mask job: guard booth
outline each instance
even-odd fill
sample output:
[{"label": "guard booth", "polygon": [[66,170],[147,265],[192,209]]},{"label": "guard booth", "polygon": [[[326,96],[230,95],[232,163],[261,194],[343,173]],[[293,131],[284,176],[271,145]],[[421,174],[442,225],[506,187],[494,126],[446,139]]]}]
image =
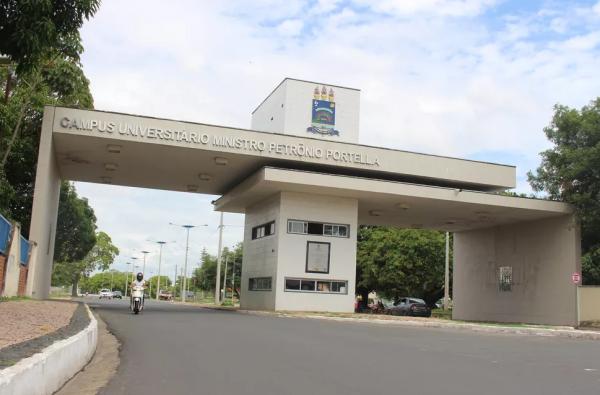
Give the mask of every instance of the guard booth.
[{"label": "guard booth", "polygon": [[569,325],[576,325],[576,287],[570,282],[571,273],[580,271],[579,228],[570,205],[557,202],[506,196],[498,193],[516,186],[514,166],[416,153],[358,144],[360,101],[360,90],[287,78],[252,112],[252,130],[99,111],[88,111],[59,107],[46,107],[43,122],[30,235],[32,240],[45,248],[38,249],[28,277],[28,294],[45,299],[49,290],[61,179],[221,195],[215,202],[215,210],[245,214],[244,253],[241,298],[242,308],[280,310],[353,311],[355,293],[356,237],[360,224],[443,230],[454,233],[454,319]]}]

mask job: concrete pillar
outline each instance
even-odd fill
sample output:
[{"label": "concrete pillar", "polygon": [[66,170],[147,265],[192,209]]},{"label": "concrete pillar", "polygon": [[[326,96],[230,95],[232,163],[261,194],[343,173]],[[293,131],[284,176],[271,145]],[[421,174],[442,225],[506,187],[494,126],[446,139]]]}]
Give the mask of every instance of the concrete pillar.
[{"label": "concrete pillar", "polygon": [[[577,326],[577,287],[572,283],[571,276],[573,272],[581,272],[581,258],[579,225],[572,214],[558,217],[454,233],[453,318],[461,320],[511,322]],[[500,288],[500,270],[511,273],[511,287]]]},{"label": "concrete pillar", "polygon": [[37,248],[34,249],[27,279],[26,295],[39,299],[48,299],[50,288],[53,260],[58,206],[59,202],[61,181],[59,172],[56,162],[52,133],[53,122],[55,107],[45,107],[38,158],[29,240],[37,244]]},{"label": "concrete pillar", "polygon": [[16,223],[13,223],[12,232],[9,245],[7,259],[4,290],[3,291],[2,296],[12,297],[18,295],[18,288],[20,272],[20,256],[21,252],[20,233],[20,225]]}]

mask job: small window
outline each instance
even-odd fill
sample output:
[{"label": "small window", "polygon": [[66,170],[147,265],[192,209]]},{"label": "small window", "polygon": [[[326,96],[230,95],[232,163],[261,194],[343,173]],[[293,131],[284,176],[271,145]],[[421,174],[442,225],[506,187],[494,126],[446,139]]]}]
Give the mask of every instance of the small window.
[{"label": "small window", "polygon": [[349,237],[349,225],[314,222],[298,220],[288,220],[288,233],[317,235],[320,236],[343,237]]},{"label": "small window", "polygon": [[315,291],[315,281],[313,280],[301,280],[301,290],[304,291]]},{"label": "small window", "polygon": [[286,284],[286,290],[300,290],[300,280],[294,279],[286,279],[285,286]]},{"label": "small window", "polygon": [[331,290],[331,282],[327,281],[317,281],[317,291],[322,292],[330,292]]},{"label": "small window", "polygon": [[250,278],[249,281],[249,290],[252,291],[271,291],[272,287],[272,278],[270,277],[263,277],[261,278]]},{"label": "small window", "polygon": [[347,294],[347,281],[316,279],[303,279],[285,278],[285,291],[299,292],[316,293],[341,294]]},{"label": "small window", "polygon": [[253,240],[261,238],[272,235],[275,233],[275,223],[273,220],[272,222],[254,227],[252,230],[252,238]]},{"label": "small window", "polygon": [[288,223],[288,233],[305,234],[307,233],[307,222],[303,221],[293,220],[289,220]]},{"label": "small window", "polygon": [[499,267],[499,288],[500,292],[510,292],[512,289],[512,267],[510,266],[502,266],[504,267]]},{"label": "small window", "polygon": [[338,281],[333,281],[331,284],[331,292],[346,293],[346,282]]},{"label": "small window", "polygon": [[323,235],[324,233],[323,228],[323,224],[319,223],[312,222],[308,222],[308,232],[306,233],[313,235]]}]

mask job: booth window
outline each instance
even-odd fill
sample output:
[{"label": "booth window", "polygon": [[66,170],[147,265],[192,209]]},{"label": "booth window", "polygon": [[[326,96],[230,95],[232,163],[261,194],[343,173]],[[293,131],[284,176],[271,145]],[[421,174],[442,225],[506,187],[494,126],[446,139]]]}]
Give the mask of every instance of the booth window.
[{"label": "booth window", "polygon": [[270,277],[261,277],[259,278],[250,278],[249,281],[249,290],[252,291],[271,291],[272,289],[272,278]]},{"label": "booth window", "polygon": [[252,240],[259,239],[268,236],[273,235],[275,232],[275,221],[271,221],[271,222],[257,226],[252,228]]},{"label": "booth window", "polygon": [[285,288],[286,290],[295,291],[299,291],[300,289],[300,280],[298,279],[286,279],[285,284]]},{"label": "booth window", "polygon": [[294,292],[320,293],[337,294],[347,294],[347,281],[316,279],[308,279],[286,278],[285,281],[285,291]]},{"label": "booth window", "polygon": [[290,220],[288,222],[288,233],[299,234],[304,234],[324,236],[338,237],[349,238],[349,225],[343,224],[336,224],[297,220]]},{"label": "booth window", "polygon": [[513,280],[512,271],[512,266],[504,266],[499,268],[499,290],[502,292],[510,292],[512,289]]}]

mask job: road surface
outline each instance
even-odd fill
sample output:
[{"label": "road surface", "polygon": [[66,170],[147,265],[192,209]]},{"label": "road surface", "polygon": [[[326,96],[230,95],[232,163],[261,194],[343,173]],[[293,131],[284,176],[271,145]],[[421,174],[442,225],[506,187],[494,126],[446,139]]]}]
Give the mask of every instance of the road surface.
[{"label": "road surface", "polygon": [[90,301],[86,298],[122,344],[120,365],[116,374],[101,394],[118,394],[137,395],[172,394],[247,395],[368,394],[505,395],[509,394],[548,395],[600,394],[600,342],[544,337],[487,334],[464,331],[384,326],[374,324],[348,323],[297,318],[266,317],[152,301],[138,317],[130,314],[125,301]]}]

